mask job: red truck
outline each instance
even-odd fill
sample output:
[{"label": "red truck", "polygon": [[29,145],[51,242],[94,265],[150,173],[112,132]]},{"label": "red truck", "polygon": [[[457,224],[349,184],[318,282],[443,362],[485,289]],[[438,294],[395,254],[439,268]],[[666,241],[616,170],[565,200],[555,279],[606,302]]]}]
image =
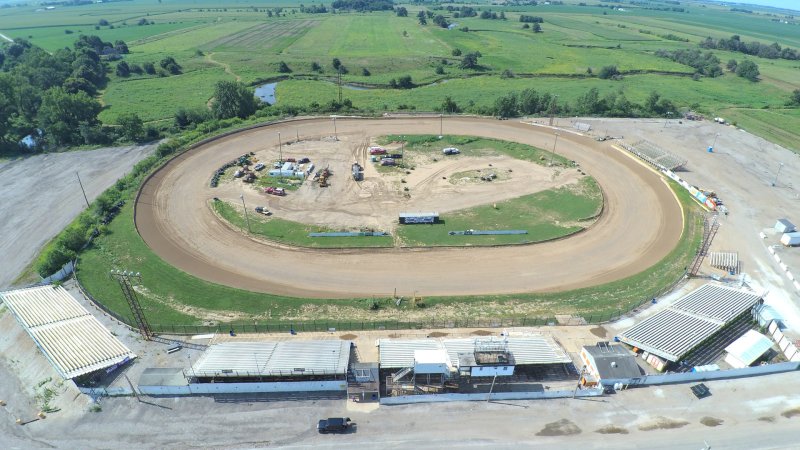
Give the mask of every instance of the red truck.
[{"label": "red truck", "polygon": [[264,193],[279,196],[285,196],[286,194],[285,190],[284,188],[276,187],[270,187],[272,186],[264,188]]},{"label": "red truck", "polygon": [[383,155],[387,153],[386,149],[385,149],[381,147],[370,147],[369,150],[370,155]]}]

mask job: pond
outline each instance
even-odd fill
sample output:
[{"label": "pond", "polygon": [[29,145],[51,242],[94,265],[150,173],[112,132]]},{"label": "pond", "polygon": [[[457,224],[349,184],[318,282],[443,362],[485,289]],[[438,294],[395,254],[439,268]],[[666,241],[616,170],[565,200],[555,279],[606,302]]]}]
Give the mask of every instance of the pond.
[{"label": "pond", "polygon": [[263,102],[270,103],[268,104],[272,105],[276,103],[275,92],[276,87],[278,83],[274,81],[273,83],[269,83],[256,87],[255,92],[255,96]]}]

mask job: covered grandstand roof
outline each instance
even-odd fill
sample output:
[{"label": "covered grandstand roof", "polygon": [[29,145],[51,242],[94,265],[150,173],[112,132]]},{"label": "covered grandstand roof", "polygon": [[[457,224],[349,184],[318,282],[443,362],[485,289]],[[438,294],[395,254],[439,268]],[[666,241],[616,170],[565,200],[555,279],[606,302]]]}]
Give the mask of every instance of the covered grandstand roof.
[{"label": "covered grandstand roof", "polygon": [[516,365],[568,363],[572,361],[564,350],[549,337],[541,336],[526,336],[524,337],[511,337],[501,340],[494,338],[480,338],[407,340],[389,339],[379,339],[379,347],[381,368],[402,368],[414,366],[414,352],[418,350],[440,350],[446,352],[453,366],[458,368],[460,353],[474,353],[476,348],[489,341],[504,342]]},{"label": "covered grandstand roof", "polygon": [[678,300],[675,304],[646,319],[623,333],[619,337],[621,341],[669,360],[675,362],[721,329],[728,323],[750,309],[761,300],[760,296],[749,292],[714,284],[706,284]]},{"label": "covered grandstand roof", "polygon": [[48,285],[0,293],[0,297],[61,376],[66,379],[70,379],[118,364],[136,357],[128,348],[117,339],[68,292],[63,288]]},{"label": "covered grandstand roof", "polygon": [[212,345],[200,357],[191,369],[194,376],[215,377],[281,376],[346,374],[349,362],[351,342],[338,340],[317,340],[301,341],[228,342]]}]

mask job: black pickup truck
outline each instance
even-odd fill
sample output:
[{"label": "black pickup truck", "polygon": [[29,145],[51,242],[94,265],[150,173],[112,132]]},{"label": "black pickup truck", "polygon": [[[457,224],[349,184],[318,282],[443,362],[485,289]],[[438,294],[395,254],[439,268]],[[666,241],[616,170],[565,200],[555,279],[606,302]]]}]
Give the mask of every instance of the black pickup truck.
[{"label": "black pickup truck", "polygon": [[351,424],[350,418],[329,418],[327,419],[319,420],[317,427],[318,432],[323,434],[328,433],[338,433],[345,432],[349,428]]}]

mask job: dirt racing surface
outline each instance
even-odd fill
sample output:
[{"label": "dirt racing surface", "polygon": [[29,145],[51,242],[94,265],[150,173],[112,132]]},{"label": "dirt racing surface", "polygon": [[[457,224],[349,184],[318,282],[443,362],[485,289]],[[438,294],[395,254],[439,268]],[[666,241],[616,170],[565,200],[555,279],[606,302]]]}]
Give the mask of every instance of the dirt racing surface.
[{"label": "dirt racing surface", "polygon": [[[166,261],[191,274],[210,281],[254,291],[305,297],[342,297],[388,295],[396,288],[398,295],[456,295],[566,290],[599,284],[631,276],[658,262],[675,247],[682,230],[682,212],[677,200],[658,174],[607,143],[561,131],[557,153],[579,163],[602,187],[606,202],[604,212],[591,229],[567,239],[534,245],[492,248],[348,250],[311,250],[272,246],[255,241],[220,222],[207,206],[210,199],[221,194],[239,197],[231,187],[216,190],[208,187],[212,172],[225,163],[249,151],[258,153],[277,146],[277,132],[285,136],[300,136],[300,141],[332,140],[333,125],[330,119],[307,119],[280,123],[230,136],[203,146],[178,157],[153,176],[143,187],[136,208],[136,225],[145,242]],[[438,134],[439,117],[431,118],[338,119],[336,123],[343,161],[353,159],[353,146],[387,134]],[[552,148],[554,130],[525,123],[475,118],[447,118],[444,123],[445,134],[478,136],[518,142],[546,149]],[[343,217],[342,206],[336,202],[335,190],[317,191],[320,199],[309,203],[307,220],[317,214]],[[243,189],[249,204],[269,202],[269,208],[292,210],[288,205],[294,193],[271,200],[253,190]],[[374,212],[382,203],[371,201],[371,209],[350,205],[369,225],[385,215]],[[515,196],[545,188],[521,184]],[[434,200],[424,200],[419,207],[448,207]],[[571,175],[564,173],[550,180],[565,183]],[[334,174],[333,183],[350,176],[348,172]],[[433,179],[438,175],[434,169],[429,196],[437,195]],[[315,160],[316,154],[291,155]],[[475,167],[452,168],[455,173]],[[502,191],[496,192],[497,201],[504,198]],[[387,209],[397,212],[398,204]],[[470,206],[469,200],[457,207]],[[487,196],[477,202],[491,201]]]}]

